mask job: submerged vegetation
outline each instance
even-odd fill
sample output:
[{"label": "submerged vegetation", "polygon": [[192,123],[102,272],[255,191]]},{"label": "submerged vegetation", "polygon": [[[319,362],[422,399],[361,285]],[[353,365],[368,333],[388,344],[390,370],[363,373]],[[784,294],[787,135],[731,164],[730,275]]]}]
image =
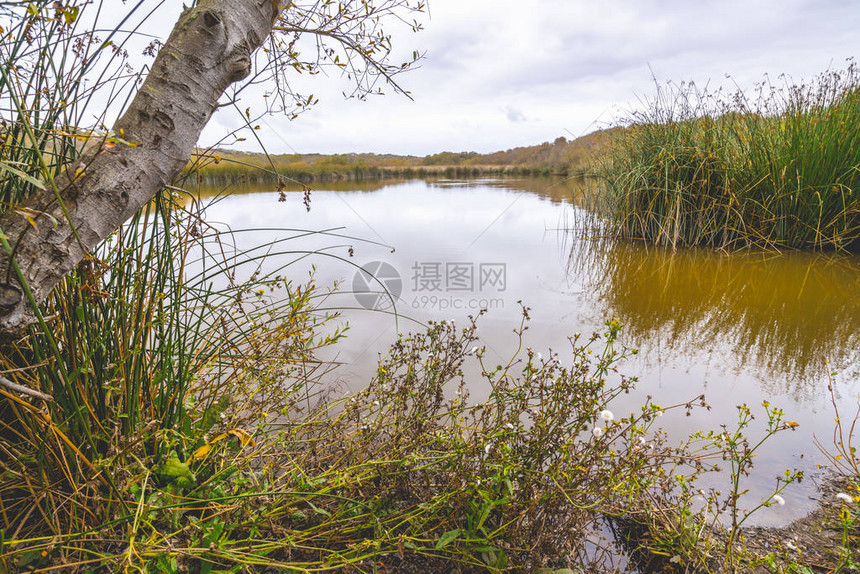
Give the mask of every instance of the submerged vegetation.
[{"label": "submerged vegetation", "polygon": [[603,156],[601,201],[614,229],[622,236],[668,246],[701,245],[725,248],[753,247],[766,248],[848,249],[856,246],[860,233],[860,131],[860,71],[852,61],[845,71],[825,72],[810,83],[775,86],[768,81],[760,85],[754,98],[742,93],[710,92],[691,84],[662,88],[644,111],[632,114],[626,134]]}]

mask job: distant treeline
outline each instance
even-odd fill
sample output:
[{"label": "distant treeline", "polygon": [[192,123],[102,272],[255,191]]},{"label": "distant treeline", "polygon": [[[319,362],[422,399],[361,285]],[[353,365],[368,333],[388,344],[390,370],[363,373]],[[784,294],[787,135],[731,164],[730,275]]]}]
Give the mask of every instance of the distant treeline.
[{"label": "distant treeline", "polygon": [[284,154],[270,155],[217,149],[198,153],[189,165],[189,171],[204,181],[277,181],[280,177],[306,182],[351,179],[429,177],[476,177],[492,175],[576,175],[588,172],[596,151],[603,147],[614,130],[595,132],[572,141],[562,137],[535,146],[521,147],[489,154],[479,154],[475,152],[443,152],[423,157],[365,153],[327,155],[317,154]]}]

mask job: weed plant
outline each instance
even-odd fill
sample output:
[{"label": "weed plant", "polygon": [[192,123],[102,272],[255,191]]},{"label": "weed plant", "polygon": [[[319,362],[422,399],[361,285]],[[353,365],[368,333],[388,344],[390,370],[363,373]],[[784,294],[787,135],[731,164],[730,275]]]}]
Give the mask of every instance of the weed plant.
[{"label": "weed plant", "polygon": [[[395,343],[369,387],[350,397],[317,394],[319,370],[311,355],[314,348],[337,340],[315,334],[328,318],[313,314],[314,286],[286,287],[288,305],[277,310],[254,304],[250,283],[219,294],[172,283],[180,278],[180,258],[153,231],[114,238],[98,273],[89,268],[69,277],[46,306],[51,333],[34,330],[4,353],[4,380],[32,391],[23,395],[6,386],[0,392],[2,404],[0,507],[6,526],[0,556],[6,569],[64,567],[173,571],[242,568],[252,571],[393,567],[488,570],[589,562],[585,534],[595,528],[606,513],[621,514],[636,497],[631,493],[665,479],[663,468],[683,455],[655,440],[644,447],[649,428],[662,408],[648,404],[638,414],[615,421],[599,412],[615,397],[633,383],[621,376],[615,385],[605,385],[623,353],[613,350],[618,326],[582,344],[574,340],[574,363],[569,367],[533,356],[514,373],[516,361],[483,372],[494,391],[486,402],[469,403],[462,368],[466,360],[480,361],[474,325],[461,332],[445,322]],[[173,234],[172,248],[200,241],[192,233]],[[254,286],[284,287],[281,279],[255,280]]]},{"label": "weed plant", "polygon": [[847,249],[855,247],[860,233],[860,200],[857,187],[860,182],[860,134],[856,128],[860,120],[860,76],[853,60],[845,70],[822,73],[809,83],[793,84],[787,78],[780,87],[767,80],[758,86],[756,94],[713,92],[688,83],[659,89],[644,111],[632,113],[626,135],[606,152],[599,174],[603,182],[603,209],[620,236],[669,246],[702,245],[725,248],[755,247],[769,249]]},{"label": "weed plant", "polygon": [[[572,361],[564,367],[556,355],[516,354],[505,365],[485,366],[474,323],[462,331],[444,322],[395,342],[366,389],[342,397],[315,384],[323,373],[311,355],[314,347],[337,340],[315,334],[327,321],[313,314],[314,287],[287,287],[289,307],[276,314],[237,297],[255,299],[245,284],[224,307],[196,299],[177,316],[193,319],[195,309],[213,310],[215,316],[166,330],[158,301],[141,321],[121,326],[142,311],[113,297],[114,272],[87,276],[89,288],[75,275],[66,280],[77,306],[72,311],[59,297],[47,308],[75,318],[53,331],[49,345],[36,329],[5,356],[4,379],[53,397],[21,395],[8,388],[1,391],[3,416],[0,507],[7,524],[0,556],[7,570],[65,568],[165,572],[229,570],[257,571],[398,570],[475,572],[568,567],[605,569],[620,553],[602,533],[609,519],[626,544],[671,567],[670,557],[683,556],[684,564],[719,564],[717,517],[693,513],[691,483],[722,454],[732,461],[736,487],[721,509],[738,509],[740,479],[748,472],[753,455],[739,427],[727,449],[716,434],[697,436],[679,447],[669,447],[653,425],[665,411],[692,409],[704,400],[665,407],[648,402],[636,412],[618,419],[606,407],[635,383],[615,371],[627,351],[616,349],[619,324],[611,321],[605,334],[571,341]],[[485,401],[470,401],[464,370],[478,365],[492,391]],[[93,322],[79,319],[106,307],[114,307]],[[155,287],[155,302],[164,288],[150,278],[137,285]],[[783,429],[777,416],[772,432]]]},{"label": "weed plant", "polygon": [[[230,236],[208,227],[191,202],[181,203],[166,190],[78,266],[36,311],[39,321],[20,339],[2,342],[0,357],[0,566],[3,571],[153,572],[388,571],[493,571],[551,568],[603,569],[617,552],[601,534],[609,520],[626,544],[663,559],[663,568],[736,564],[736,557],[720,558],[713,542],[720,521],[692,511],[691,482],[724,456],[731,463],[733,486],[726,508],[737,510],[753,451],[743,439],[743,427],[728,440],[705,434],[672,448],[655,428],[659,416],[670,409],[692,409],[704,399],[665,408],[647,400],[636,412],[616,418],[608,407],[635,383],[615,370],[628,351],[618,347],[619,322],[611,320],[601,336],[571,339],[571,361],[518,349],[504,365],[486,365],[474,323],[459,331],[450,323],[432,324],[426,332],[402,336],[386,355],[366,389],[341,397],[322,385],[328,366],[314,358],[318,348],[336,343],[343,333],[320,308],[327,291],[287,277],[284,268],[264,273],[261,252],[277,255],[280,243],[242,254],[229,251]],[[117,135],[83,128],[89,98],[103,87],[116,99],[138,78],[124,67],[122,40],[76,32],[80,12],[57,3],[35,2],[0,42],[4,62],[0,98],[7,121],[0,147],[0,206],[13,210],[22,197],[66,169],[80,169],[81,139],[99,139],[97,145],[126,145]],[[467,362],[492,390],[486,401],[468,399]],[[740,516],[730,523],[731,540],[738,540]],[[787,427],[771,413],[771,434]]]}]

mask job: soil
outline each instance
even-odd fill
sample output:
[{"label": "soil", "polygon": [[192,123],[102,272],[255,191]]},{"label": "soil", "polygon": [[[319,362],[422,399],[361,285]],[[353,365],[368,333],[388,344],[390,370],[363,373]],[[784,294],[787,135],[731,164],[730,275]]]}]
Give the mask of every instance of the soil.
[{"label": "soil", "polygon": [[[751,567],[753,572],[770,572],[781,571],[768,566],[769,562],[789,572],[806,572],[800,568],[790,569],[791,565],[807,567],[811,572],[836,572],[847,571],[849,564],[860,564],[860,486],[841,476],[832,476],[823,480],[819,487],[817,496],[818,508],[810,514],[783,527],[748,528],[744,530],[744,543],[747,551],[761,559],[761,563]],[[837,497],[837,493],[844,493],[854,498],[854,503],[849,503]]]}]

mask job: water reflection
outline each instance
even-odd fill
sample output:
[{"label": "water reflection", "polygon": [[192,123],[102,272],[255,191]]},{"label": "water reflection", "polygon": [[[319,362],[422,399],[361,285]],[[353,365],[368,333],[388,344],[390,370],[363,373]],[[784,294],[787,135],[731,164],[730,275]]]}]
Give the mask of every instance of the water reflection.
[{"label": "water reflection", "polygon": [[[207,222],[247,230],[232,237],[228,249],[260,249],[270,241],[284,241],[263,265],[263,271],[279,272],[285,264],[290,277],[304,279],[313,264],[318,285],[342,284],[344,290],[326,300],[326,306],[340,310],[352,329],[329,358],[342,364],[336,374],[339,383],[354,389],[364,386],[376,370],[377,359],[397,337],[397,331],[419,330],[426,321],[455,319],[460,324],[485,301],[499,303],[480,321],[479,332],[489,365],[506,361],[518,346],[511,329],[521,321],[520,299],[530,306],[531,324],[525,344],[540,352],[552,347],[565,361],[569,335],[603,330],[603,320],[615,315],[625,322],[624,341],[641,349],[638,356],[622,364],[622,373],[639,376],[638,391],[620,398],[619,411],[637,408],[646,394],[663,404],[687,400],[705,392],[714,410],[697,410],[688,417],[667,417],[660,421],[675,442],[693,430],[733,423],[737,403],[757,404],[766,399],[784,408],[801,426],[796,432],[776,437],[758,458],[761,481],[750,496],[764,496],[773,478],[789,465],[811,470],[822,461],[813,444],[813,433],[825,441],[832,431],[832,416],[824,380],[829,369],[840,371],[838,390],[851,410],[860,361],[860,257],[799,254],[770,255],[693,250],[673,252],[635,244],[583,238],[589,219],[575,198],[582,181],[547,178],[485,180],[372,181],[315,183],[310,212],[306,211],[301,190],[286,191],[285,201],[268,186],[245,185],[205,208]],[[351,292],[357,266],[382,261],[396,268],[403,282],[398,321],[390,314],[364,310]],[[477,282],[468,290],[429,289],[422,282],[425,268],[448,269],[448,263],[480,271],[485,264],[505,265],[505,287]],[[767,516],[784,519],[801,515],[808,492],[798,488],[794,504],[768,509]],[[283,229],[334,230],[331,234],[288,232]],[[218,189],[200,190],[211,199]],[[481,389],[470,389],[473,397],[481,396]]]},{"label": "water reflection", "polygon": [[[541,177],[458,180],[367,180],[313,183],[312,212],[304,212],[301,185],[286,189],[287,202],[279,203],[269,183],[232,186],[229,195],[206,212],[236,227],[259,229],[251,236],[260,244],[272,239],[274,228],[284,224],[318,230],[346,226],[340,233],[383,243],[375,251],[370,244],[354,243],[356,258],[347,256],[348,244],[336,253],[351,264],[339,266],[328,259],[316,270],[320,281],[350,281],[357,265],[378,259],[397,267],[406,288],[400,309],[422,321],[466,315],[468,311],[415,312],[421,296],[435,293],[415,291],[413,278],[416,262],[504,262],[507,266],[509,287],[502,295],[505,306],[485,320],[500,328],[518,320],[517,299],[531,306],[542,335],[533,345],[561,347],[572,332],[599,330],[606,317],[617,316],[625,323],[627,341],[643,350],[639,360],[656,362],[677,372],[690,372],[689,365],[707,365],[711,380],[745,380],[771,395],[790,395],[797,401],[821,400],[821,385],[809,384],[835,368],[848,380],[858,378],[860,327],[860,257],[789,252],[784,254],[728,253],[697,249],[673,251],[635,243],[582,238],[588,217],[578,206],[584,180]],[[325,235],[306,245],[290,242],[301,250],[326,249],[345,240]],[[363,318],[375,328],[389,328],[389,318]],[[201,197],[215,198],[224,188],[200,187]],[[555,230],[566,227],[576,228],[566,235]],[[344,306],[356,306],[351,299]]]},{"label": "water reflection", "polygon": [[606,311],[620,318],[627,326],[629,334],[643,345],[664,347],[679,355],[694,356],[718,348],[726,349],[739,369],[753,369],[765,390],[789,393],[799,399],[812,392],[807,382],[829,371],[825,361],[844,367],[856,363],[860,331],[860,260],[856,257],[798,253],[777,254],[745,253],[722,253],[704,250],[671,251],[639,244],[602,240],[575,242],[570,261],[571,272],[584,277]]},{"label": "water reflection", "polygon": [[[427,178],[419,181],[432,188],[445,189],[471,189],[486,188],[529,193],[547,199],[556,204],[570,203],[572,198],[582,196],[579,192],[586,182],[581,178],[537,177],[526,178],[513,177],[476,178],[467,180],[442,178]],[[404,184],[417,181],[400,178],[386,178],[311,182],[307,184],[298,182],[286,181],[283,189],[284,193],[304,193],[308,188],[312,193],[319,192],[367,193],[402,186],[405,190],[410,188]],[[191,194],[204,199],[230,195],[246,195],[260,193],[272,193],[273,184],[265,182],[238,182],[230,184],[197,184],[184,187]]]}]

